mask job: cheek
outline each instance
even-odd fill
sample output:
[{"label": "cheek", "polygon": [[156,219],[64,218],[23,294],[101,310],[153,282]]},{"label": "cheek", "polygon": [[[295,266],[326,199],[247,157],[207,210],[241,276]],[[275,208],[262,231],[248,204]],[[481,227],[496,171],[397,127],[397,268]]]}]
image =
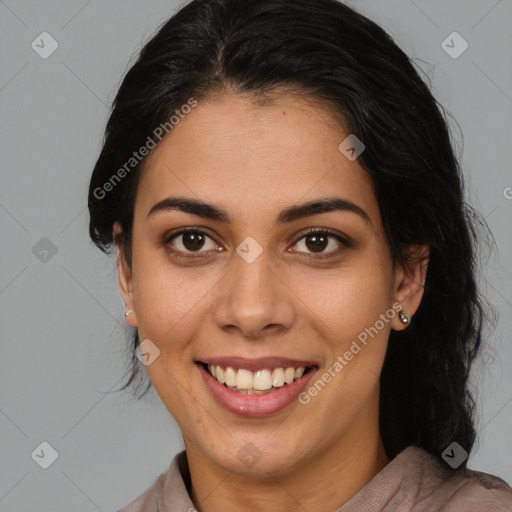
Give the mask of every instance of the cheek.
[{"label": "cheek", "polygon": [[134,291],[137,311],[137,321],[140,340],[150,339],[159,349],[159,356],[145,368],[155,390],[170,413],[183,428],[203,421],[199,408],[189,407],[192,393],[189,387],[189,373],[192,368],[192,346],[190,340],[194,339],[199,322],[198,316],[204,304],[201,300],[205,293],[198,283],[191,283],[189,274],[178,268],[174,268],[154,249],[139,248],[134,252],[133,267]]},{"label": "cheek", "polygon": [[[374,325],[379,319],[381,314],[385,314],[390,307],[392,277],[390,269],[384,269],[379,261],[373,258],[362,255],[356,262],[332,271],[317,273],[315,277],[307,276],[295,283],[294,290],[306,306],[305,313],[316,325],[333,350],[338,354],[346,349],[345,347],[362,332]],[[385,331],[379,323],[380,329]]]},{"label": "cheek", "polygon": [[141,247],[134,251],[133,264],[133,278],[138,327],[140,339],[150,338],[164,352],[177,351],[183,343],[179,342],[183,337],[183,328],[189,332],[193,306],[199,299],[199,290],[188,282],[184,273],[172,268],[170,264],[165,262],[161,252],[154,249]]},{"label": "cheek", "polygon": [[[315,286],[309,285],[306,303],[310,311],[307,316],[315,323],[314,329],[319,332],[328,355],[325,366],[315,380],[322,379],[322,375],[327,372],[325,377],[331,398],[324,403],[328,410],[345,414],[350,410],[353,414],[375,389],[378,384],[379,377],[386,351],[392,320],[397,313],[391,306],[391,289],[392,277],[390,268],[384,267],[377,256],[366,257],[362,255],[355,264],[337,270],[317,281]],[[345,405],[341,410],[332,406],[332,402]],[[308,283],[304,281],[304,291]],[[322,383],[317,388],[323,389]]]}]

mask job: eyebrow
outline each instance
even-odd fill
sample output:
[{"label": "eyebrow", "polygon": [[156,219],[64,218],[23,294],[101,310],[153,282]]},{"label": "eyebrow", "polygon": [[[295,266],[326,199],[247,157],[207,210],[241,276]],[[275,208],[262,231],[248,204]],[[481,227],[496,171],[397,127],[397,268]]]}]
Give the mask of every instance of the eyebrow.
[{"label": "eyebrow", "polygon": [[[369,215],[358,205],[348,200],[341,198],[334,197],[317,199],[306,203],[289,207],[280,212],[276,221],[276,225],[280,225],[286,223],[290,223],[296,220],[319,214],[337,211],[353,213],[362,218],[368,224],[372,224]],[[195,199],[183,197],[168,197],[152,206],[148,213],[147,218],[159,212],[171,210],[176,210],[224,223],[232,223],[229,214],[224,210],[211,204]]]}]

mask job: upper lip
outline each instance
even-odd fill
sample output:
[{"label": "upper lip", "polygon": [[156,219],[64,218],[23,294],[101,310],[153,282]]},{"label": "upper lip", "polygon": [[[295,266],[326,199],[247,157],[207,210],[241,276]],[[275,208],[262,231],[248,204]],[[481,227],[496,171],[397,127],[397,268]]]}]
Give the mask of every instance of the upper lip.
[{"label": "upper lip", "polygon": [[317,366],[314,362],[306,360],[300,360],[283,357],[274,357],[248,358],[236,356],[221,356],[219,357],[212,357],[198,360],[198,362],[225,367],[230,367],[238,369],[245,369],[255,371],[265,369],[286,368],[291,367],[295,368],[302,367],[308,367]]}]

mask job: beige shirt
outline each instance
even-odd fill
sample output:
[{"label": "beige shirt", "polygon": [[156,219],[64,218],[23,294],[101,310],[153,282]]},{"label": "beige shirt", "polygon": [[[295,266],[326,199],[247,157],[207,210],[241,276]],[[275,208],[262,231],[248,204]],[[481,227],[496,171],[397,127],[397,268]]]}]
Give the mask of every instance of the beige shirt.
[{"label": "beige shirt", "polygon": [[[512,489],[501,479],[495,476],[467,469],[454,471],[421,448],[410,446],[400,453],[366,484],[366,485],[336,512],[512,512]],[[185,450],[175,455],[168,470],[160,475],[153,486],[118,512],[196,512],[189,494],[190,478]]]}]

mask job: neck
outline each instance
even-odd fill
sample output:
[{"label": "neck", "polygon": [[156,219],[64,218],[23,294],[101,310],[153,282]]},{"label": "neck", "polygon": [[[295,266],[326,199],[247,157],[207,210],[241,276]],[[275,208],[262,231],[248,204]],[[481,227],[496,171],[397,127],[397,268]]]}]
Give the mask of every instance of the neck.
[{"label": "neck", "polygon": [[239,512],[245,510],[273,512],[294,512],[298,510],[315,510],[315,512],[332,512],[345,504],[389,462],[379,433],[377,421],[369,427],[356,422],[346,434],[338,441],[302,464],[295,470],[274,475],[267,473],[263,475],[249,475],[225,471],[210,460],[205,458],[196,447],[185,441],[192,484],[191,497],[198,512]]}]

